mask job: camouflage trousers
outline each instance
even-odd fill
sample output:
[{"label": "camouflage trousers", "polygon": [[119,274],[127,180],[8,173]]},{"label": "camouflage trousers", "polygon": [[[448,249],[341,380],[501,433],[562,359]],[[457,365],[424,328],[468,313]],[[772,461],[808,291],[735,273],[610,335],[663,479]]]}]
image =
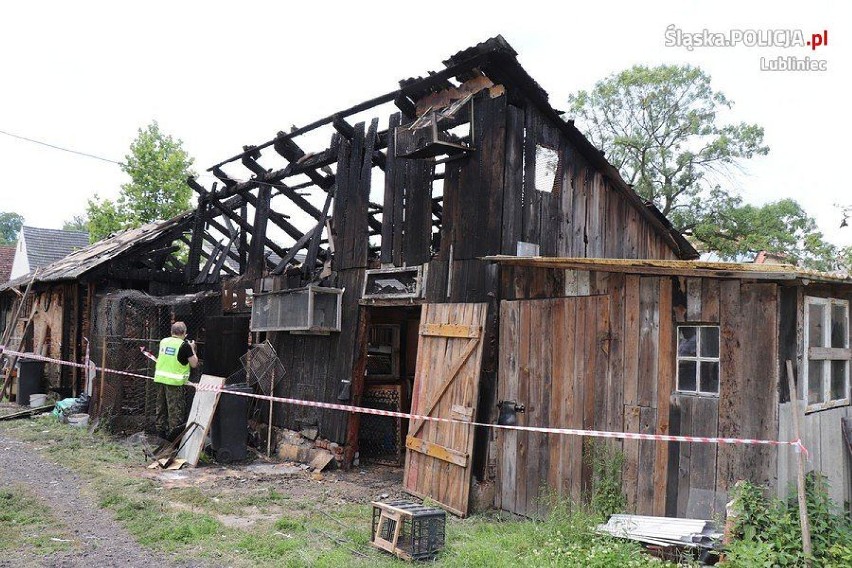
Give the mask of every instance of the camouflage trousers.
[{"label": "camouflage trousers", "polygon": [[184,387],[180,386],[176,386],[159,383],[154,383],[156,391],[156,427],[159,435],[166,437],[177,429],[182,428],[186,421]]}]

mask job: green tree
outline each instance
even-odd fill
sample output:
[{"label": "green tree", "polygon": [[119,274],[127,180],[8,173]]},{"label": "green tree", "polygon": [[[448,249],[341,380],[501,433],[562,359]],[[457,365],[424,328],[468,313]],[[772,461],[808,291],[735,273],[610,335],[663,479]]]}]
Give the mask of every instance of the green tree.
[{"label": "green tree", "polygon": [[18,235],[24,222],[23,216],[13,212],[0,212],[0,244],[12,244],[16,243]]},{"label": "green tree", "polygon": [[74,231],[87,232],[89,223],[88,219],[83,215],[74,215],[63,223],[62,230],[69,231]]},{"label": "green tree", "polygon": [[184,180],[195,174],[191,168],[193,161],[183,148],[181,141],[161,132],[156,121],[139,130],[121,169],[130,177],[130,182],[123,185],[118,200],[100,199],[97,195],[87,203],[88,227],[93,242],[101,239],[116,231],[137,227],[149,222],[170,218],[189,209],[192,191]]},{"label": "green tree", "polygon": [[734,105],[724,94],[712,88],[710,75],[693,66],[660,65],[656,67],[636,66],[605,78],[588,91],[580,91],[569,97],[570,111],[591,141],[605,152],[608,159],[643,198],[654,203],[700,250],[717,252],[722,258],[733,259],[762,250],[780,253],[791,259],[819,268],[834,268],[836,248],[824,240],[813,219],[793,200],[787,199],[762,206],[746,205],[733,187],[733,175],[745,160],[768,153],[762,127],[744,122],[726,124],[721,117]]}]

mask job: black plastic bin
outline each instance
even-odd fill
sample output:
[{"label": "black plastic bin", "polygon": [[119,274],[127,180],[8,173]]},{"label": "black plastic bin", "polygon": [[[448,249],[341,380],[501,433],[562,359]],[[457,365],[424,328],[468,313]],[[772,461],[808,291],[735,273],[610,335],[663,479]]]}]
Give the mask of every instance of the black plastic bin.
[{"label": "black plastic bin", "polygon": [[33,360],[21,358],[17,362],[19,370],[18,377],[17,404],[27,406],[30,404],[30,395],[45,392],[43,388],[44,361]]},{"label": "black plastic bin", "polygon": [[239,395],[227,394],[228,390],[247,393],[252,393],[253,389],[246,384],[237,384],[224,387],[225,391],[221,394],[211,427],[211,440],[216,462],[227,463],[244,460],[247,456],[248,424],[248,412],[251,398]]}]

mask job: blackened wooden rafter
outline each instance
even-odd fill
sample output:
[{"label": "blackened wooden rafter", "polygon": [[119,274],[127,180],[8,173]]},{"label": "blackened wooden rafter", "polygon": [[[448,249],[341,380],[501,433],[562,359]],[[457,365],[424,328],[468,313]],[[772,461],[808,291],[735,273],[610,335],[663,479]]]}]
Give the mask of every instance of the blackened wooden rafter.
[{"label": "blackened wooden rafter", "polygon": [[[480,53],[428,76],[409,83],[396,90],[363,102],[294,130],[289,133],[279,132],[276,137],[262,144],[252,147],[253,150],[261,150],[276,143],[280,143],[332,123],[335,117],[345,118],[389,102],[395,102],[400,109],[409,116],[413,117],[410,104],[406,104],[406,100],[410,95],[428,90],[438,85],[445,84],[447,79],[455,77],[485,62],[491,58],[491,53]],[[248,152],[243,152],[218,163],[211,167],[208,171],[234,161],[239,160]]]}]

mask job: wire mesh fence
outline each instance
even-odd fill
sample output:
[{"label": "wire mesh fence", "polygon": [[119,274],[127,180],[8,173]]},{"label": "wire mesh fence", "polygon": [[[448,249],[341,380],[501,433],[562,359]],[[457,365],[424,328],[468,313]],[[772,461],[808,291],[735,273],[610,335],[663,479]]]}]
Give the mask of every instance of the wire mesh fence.
[{"label": "wire mesh fence", "polygon": [[[204,360],[205,340],[205,318],[223,313],[218,293],[204,292],[198,294],[156,297],[134,290],[121,290],[97,296],[94,301],[93,319],[91,323],[91,358],[97,366],[153,377],[155,364],[144,351],[157,355],[160,339],[170,336],[172,323],[183,320],[187,327],[187,338],[195,340],[199,358]],[[99,418],[101,425],[115,432],[155,431],[156,397],[153,381],[111,373],[99,373],[95,380],[97,407],[89,411]],[[203,368],[192,369],[190,381],[197,381]],[[192,389],[185,389],[188,404],[192,396]]]}]

